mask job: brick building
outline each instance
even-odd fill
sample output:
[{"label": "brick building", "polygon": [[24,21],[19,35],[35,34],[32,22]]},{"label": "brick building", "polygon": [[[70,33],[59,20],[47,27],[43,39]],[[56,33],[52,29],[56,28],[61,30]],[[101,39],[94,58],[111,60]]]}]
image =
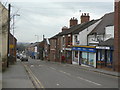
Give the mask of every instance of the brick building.
[{"label": "brick building", "polygon": [[[69,63],[71,64],[72,62],[72,52],[71,48],[72,44],[72,32],[80,28],[81,24],[78,24],[78,20],[74,17],[70,19],[69,24],[70,25],[69,28],[65,26],[62,28],[62,31],[51,38],[49,39],[50,41],[50,60],[53,61],[62,62],[62,61],[61,57],[64,56],[65,56],[65,58],[64,62]],[[90,18],[89,14],[84,13],[84,14],[81,15],[81,22],[84,23],[89,21],[90,19]]]},{"label": "brick building", "polygon": [[49,62],[50,50],[50,46],[49,39],[48,38],[44,38],[43,42],[44,40],[44,45],[43,56],[44,60],[48,60]]},{"label": "brick building", "polygon": [[38,42],[32,43],[29,45],[28,46],[26,49],[27,53],[27,55],[31,57],[33,59],[38,59],[43,60],[43,56],[44,48],[44,41],[40,41],[42,42]]},{"label": "brick building", "polygon": [[114,43],[114,57],[115,55],[114,59],[114,63],[113,61],[114,65],[114,69],[115,71],[119,71],[120,73],[120,0],[115,0],[115,17],[114,15],[115,20],[114,25],[115,23],[115,27],[114,30],[115,28],[114,35],[115,37],[114,40],[115,38]]},{"label": "brick building", "polygon": [[9,59],[9,63],[13,63],[16,62],[16,50],[17,40],[10,32],[9,37],[9,53],[10,55]]}]

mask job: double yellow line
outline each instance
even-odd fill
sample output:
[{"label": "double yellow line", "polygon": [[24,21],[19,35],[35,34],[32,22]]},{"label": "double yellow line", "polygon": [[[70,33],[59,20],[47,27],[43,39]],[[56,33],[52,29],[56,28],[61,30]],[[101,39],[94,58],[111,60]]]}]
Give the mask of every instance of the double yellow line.
[{"label": "double yellow line", "polygon": [[34,83],[37,89],[38,88],[44,88],[44,86],[42,84],[32,72],[28,66],[23,64],[26,70],[30,76]]}]

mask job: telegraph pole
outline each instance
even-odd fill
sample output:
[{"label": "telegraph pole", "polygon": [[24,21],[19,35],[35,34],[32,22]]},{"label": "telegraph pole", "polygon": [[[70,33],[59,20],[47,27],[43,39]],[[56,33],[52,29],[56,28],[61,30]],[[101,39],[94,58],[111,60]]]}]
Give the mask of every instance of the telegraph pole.
[{"label": "telegraph pole", "polygon": [[11,4],[9,4],[8,7],[8,43],[7,56],[7,67],[9,67],[9,41],[10,43],[9,39],[10,29],[10,16],[11,8]]}]

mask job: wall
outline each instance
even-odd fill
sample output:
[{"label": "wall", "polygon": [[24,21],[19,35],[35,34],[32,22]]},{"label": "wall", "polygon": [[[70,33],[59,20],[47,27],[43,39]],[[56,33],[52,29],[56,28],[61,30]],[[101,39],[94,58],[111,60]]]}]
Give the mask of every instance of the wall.
[{"label": "wall", "polygon": [[[8,45],[7,47],[8,43],[8,11],[0,2],[0,24],[1,22],[0,27],[0,52],[2,60],[3,61],[4,61],[3,67],[6,67],[7,57],[7,53]],[[2,28],[1,26],[2,24]],[[2,13],[2,14],[1,15],[1,13]]]},{"label": "wall", "polygon": [[80,44],[78,45],[87,45],[87,35],[99,24],[101,20],[99,20],[99,21],[92,25],[80,32],[79,33],[79,40]]},{"label": "wall", "polygon": [[56,61],[56,39],[50,39],[50,61]]},{"label": "wall", "polygon": [[114,37],[115,35],[114,42],[114,60],[113,64],[114,66],[114,70],[120,72],[120,0],[114,0],[119,2],[115,2],[115,14],[114,19],[115,17],[115,23],[114,21],[115,26]]}]

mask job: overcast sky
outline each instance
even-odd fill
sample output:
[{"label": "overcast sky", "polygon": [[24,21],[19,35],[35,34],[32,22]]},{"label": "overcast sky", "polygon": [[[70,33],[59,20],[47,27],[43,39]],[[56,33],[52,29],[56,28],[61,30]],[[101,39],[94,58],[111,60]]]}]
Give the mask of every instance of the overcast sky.
[{"label": "overcast sky", "polygon": [[[90,19],[97,19],[101,18],[104,14],[109,13],[114,11],[114,2],[111,0],[106,1],[108,2],[103,2],[106,0],[101,0],[101,2],[94,2],[95,0],[85,0],[85,2],[83,2],[79,0],[63,1],[59,1],[51,0],[51,2],[47,0],[42,1],[40,0],[39,1],[35,0],[30,0],[28,3],[28,0],[25,0],[21,2],[19,0],[16,2],[11,2],[12,6],[12,14],[16,13],[16,12],[21,15],[18,17],[17,15],[15,18],[15,35],[19,43],[20,42],[35,42],[37,41],[37,37],[34,35],[38,35],[39,37],[39,41],[43,40],[42,39],[42,35],[44,34],[46,38],[49,38],[60,32],[62,27],[64,26],[68,26],[69,28],[69,22],[70,18],[75,17],[78,19],[78,20],[80,24],[80,17],[81,13],[86,13],[90,13]],[[9,2],[13,0],[5,0]],[[93,1],[91,2],[89,1]],[[81,12],[80,11],[81,9]]]}]

